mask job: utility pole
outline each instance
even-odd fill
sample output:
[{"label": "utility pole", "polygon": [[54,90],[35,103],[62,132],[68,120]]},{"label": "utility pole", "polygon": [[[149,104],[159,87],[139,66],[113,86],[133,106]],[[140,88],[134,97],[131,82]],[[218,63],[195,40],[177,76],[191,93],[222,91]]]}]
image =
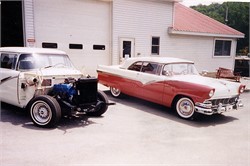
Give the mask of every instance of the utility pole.
[{"label": "utility pole", "polygon": [[225,23],[227,26],[228,18],[228,3],[226,3],[226,12],[225,19]]}]

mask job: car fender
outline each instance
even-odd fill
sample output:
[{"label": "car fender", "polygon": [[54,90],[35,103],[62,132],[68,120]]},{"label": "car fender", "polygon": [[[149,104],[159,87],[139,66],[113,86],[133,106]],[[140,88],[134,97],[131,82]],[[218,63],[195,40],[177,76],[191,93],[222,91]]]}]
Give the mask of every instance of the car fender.
[{"label": "car fender", "polygon": [[1,68],[0,71],[1,82],[0,83],[0,87],[1,101],[11,104],[16,106],[21,107],[18,99],[18,95],[17,91],[18,87],[17,85],[19,78],[19,76],[20,72],[15,70]]},{"label": "car fender", "polygon": [[205,100],[210,98],[209,95],[208,95],[211,90],[214,90],[211,87],[193,83],[180,81],[172,80],[174,81],[167,80],[169,81],[165,81],[165,84],[163,101],[167,106],[171,106],[173,103],[176,96],[185,96],[191,98],[194,103],[199,102],[204,102]]}]

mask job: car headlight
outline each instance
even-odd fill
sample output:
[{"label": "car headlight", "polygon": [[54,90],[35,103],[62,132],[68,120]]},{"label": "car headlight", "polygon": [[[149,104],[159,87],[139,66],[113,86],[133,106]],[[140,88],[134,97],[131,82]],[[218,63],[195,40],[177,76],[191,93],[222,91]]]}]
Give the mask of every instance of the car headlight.
[{"label": "car headlight", "polygon": [[210,90],[209,95],[210,99],[214,94],[214,90]]}]

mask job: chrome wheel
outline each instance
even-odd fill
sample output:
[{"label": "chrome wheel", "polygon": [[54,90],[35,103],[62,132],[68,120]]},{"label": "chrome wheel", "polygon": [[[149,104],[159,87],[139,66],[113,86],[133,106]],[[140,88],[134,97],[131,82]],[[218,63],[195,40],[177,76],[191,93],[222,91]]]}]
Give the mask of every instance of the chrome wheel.
[{"label": "chrome wheel", "polygon": [[50,96],[46,95],[40,95],[42,96],[38,96],[31,100],[28,107],[30,112],[30,116],[34,124],[40,127],[52,127],[60,120],[61,116],[61,109],[59,104],[56,99]]},{"label": "chrome wheel", "polygon": [[119,89],[112,87],[110,87],[110,89],[112,96],[117,97],[119,97],[121,95],[121,91]]},{"label": "chrome wheel", "polygon": [[181,118],[189,119],[190,118],[194,115],[195,111],[195,107],[193,101],[190,99],[186,97],[183,97],[179,99],[176,104],[176,110],[178,114]]},{"label": "chrome wheel", "polygon": [[35,101],[31,107],[31,116],[34,121],[39,125],[45,125],[50,122],[50,121],[52,117],[52,112],[48,104],[43,101],[36,101],[36,103]]}]

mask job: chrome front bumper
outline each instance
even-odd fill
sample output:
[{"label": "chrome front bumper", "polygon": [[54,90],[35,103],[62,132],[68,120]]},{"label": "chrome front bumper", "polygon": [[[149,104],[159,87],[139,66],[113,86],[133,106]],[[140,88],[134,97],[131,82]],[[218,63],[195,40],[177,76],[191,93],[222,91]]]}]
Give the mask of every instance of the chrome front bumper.
[{"label": "chrome front bumper", "polygon": [[226,112],[233,111],[231,110],[236,110],[243,107],[243,104],[241,99],[237,99],[235,102],[227,104],[223,103],[218,103],[217,105],[213,105],[212,102],[207,102],[207,101],[203,103],[195,103],[195,111],[202,114],[209,115],[216,114],[220,114]]}]

